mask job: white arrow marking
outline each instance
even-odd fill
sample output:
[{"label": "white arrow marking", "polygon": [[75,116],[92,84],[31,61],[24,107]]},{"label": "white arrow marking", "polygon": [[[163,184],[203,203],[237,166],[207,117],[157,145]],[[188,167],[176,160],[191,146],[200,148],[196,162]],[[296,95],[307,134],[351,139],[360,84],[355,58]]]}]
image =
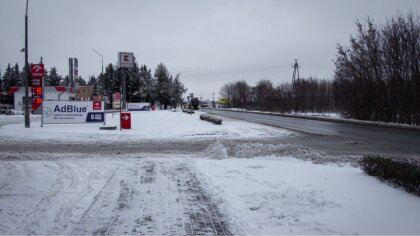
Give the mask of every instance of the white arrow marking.
[{"label": "white arrow marking", "polygon": [[123,116],[123,119],[127,121],[129,119],[128,115],[124,115],[126,116]]}]

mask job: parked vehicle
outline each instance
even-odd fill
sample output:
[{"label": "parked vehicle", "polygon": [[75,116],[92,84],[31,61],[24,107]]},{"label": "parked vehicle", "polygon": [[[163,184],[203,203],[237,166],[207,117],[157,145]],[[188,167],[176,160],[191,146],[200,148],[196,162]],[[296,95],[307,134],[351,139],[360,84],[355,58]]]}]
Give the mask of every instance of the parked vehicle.
[{"label": "parked vehicle", "polygon": [[192,97],[190,101],[190,103],[189,108],[192,109],[198,110],[199,108],[200,102],[198,98],[196,97]]},{"label": "parked vehicle", "polygon": [[209,107],[209,106],[208,102],[204,101],[202,101],[200,105],[202,107]]}]

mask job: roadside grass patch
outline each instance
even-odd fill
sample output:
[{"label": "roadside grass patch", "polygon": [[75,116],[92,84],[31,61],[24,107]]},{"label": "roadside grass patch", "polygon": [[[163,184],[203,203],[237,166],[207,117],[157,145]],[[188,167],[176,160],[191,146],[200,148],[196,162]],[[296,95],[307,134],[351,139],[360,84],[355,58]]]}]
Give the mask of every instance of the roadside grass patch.
[{"label": "roadside grass patch", "polygon": [[367,175],[374,176],[381,180],[389,183],[397,187],[402,187],[408,192],[420,196],[420,165],[416,163],[405,160],[397,159],[397,160],[385,158],[380,156],[366,156],[359,161],[360,167]]}]

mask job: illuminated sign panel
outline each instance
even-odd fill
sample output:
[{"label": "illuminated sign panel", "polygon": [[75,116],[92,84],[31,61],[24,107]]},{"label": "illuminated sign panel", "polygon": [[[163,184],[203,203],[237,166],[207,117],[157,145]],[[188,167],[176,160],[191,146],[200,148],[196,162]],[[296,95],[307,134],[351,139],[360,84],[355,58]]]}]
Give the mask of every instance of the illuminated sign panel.
[{"label": "illuminated sign panel", "polygon": [[104,122],[105,118],[104,107],[103,101],[44,101],[43,106],[43,122],[46,124],[76,124],[97,123]]},{"label": "illuminated sign panel", "polygon": [[32,95],[32,113],[36,113],[34,112],[41,107],[42,103],[43,94],[42,81],[42,77],[40,78],[32,78],[32,85],[31,89]]},{"label": "illuminated sign panel", "polygon": [[32,85],[31,89],[32,95],[32,113],[34,113],[41,107],[42,103],[43,93],[42,82],[44,75],[44,64],[31,64],[31,69]]}]

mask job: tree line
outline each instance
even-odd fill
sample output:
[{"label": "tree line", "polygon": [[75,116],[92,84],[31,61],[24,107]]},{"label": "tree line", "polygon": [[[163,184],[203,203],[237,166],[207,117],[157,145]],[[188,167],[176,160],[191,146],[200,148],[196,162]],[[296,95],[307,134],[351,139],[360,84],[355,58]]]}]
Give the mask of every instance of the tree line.
[{"label": "tree line", "polygon": [[319,79],[315,78],[298,79],[293,83],[281,83],[276,86],[270,81],[265,79],[259,80],[255,86],[250,86],[244,81],[238,81],[224,84],[219,92],[222,97],[229,99],[231,106],[271,111],[290,112],[340,112],[343,117],[367,120],[402,123],[420,125],[420,17],[410,13],[405,16],[401,15],[391,18],[382,26],[375,25],[372,19],[368,18],[364,23],[356,21],[356,35],[350,37],[350,43],[348,47],[337,44],[337,54],[335,60],[335,74],[332,80]]},{"label": "tree line", "polygon": [[363,24],[357,21],[357,35],[351,38],[349,47],[338,46],[338,53],[335,63],[336,69],[335,73],[336,105],[346,116],[364,120],[371,120],[412,124],[420,124],[420,19],[411,14],[391,18],[384,26],[376,26],[370,18]]},{"label": "tree line", "polygon": [[[127,98],[127,102],[148,102],[160,104],[165,108],[169,105],[174,106],[183,100],[182,96],[187,90],[180,78],[180,74],[173,76],[168,70],[166,66],[162,63],[158,64],[152,76],[152,71],[145,65],[139,66],[135,61],[133,69],[124,70],[120,69],[111,63],[107,65],[104,73],[96,77],[91,75],[87,82],[79,75],[74,82],[80,86],[93,86],[93,95],[104,95],[112,99],[112,94],[119,91],[120,93],[123,79],[124,75],[126,79]],[[24,70],[19,70],[19,65],[16,63],[13,67],[9,63],[4,72],[0,72],[0,91],[7,91],[12,87],[20,87],[24,86],[25,75]],[[49,70],[45,69],[45,73],[44,82],[45,86],[70,86],[70,77],[67,75],[64,77],[58,74],[57,69],[53,66]]]},{"label": "tree line", "polygon": [[254,87],[248,85],[246,81],[239,81],[228,83],[222,86],[220,93],[221,96],[228,99],[232,107],[251,109],[255,109],[263,111],[296,112],[330,112],[334,110],[333,95],[333,84],[331,81],[314,78],[306,79],[298,79],[293,86],[287,82],[274,86],[270,80],[264,79],[259,80]]}]

